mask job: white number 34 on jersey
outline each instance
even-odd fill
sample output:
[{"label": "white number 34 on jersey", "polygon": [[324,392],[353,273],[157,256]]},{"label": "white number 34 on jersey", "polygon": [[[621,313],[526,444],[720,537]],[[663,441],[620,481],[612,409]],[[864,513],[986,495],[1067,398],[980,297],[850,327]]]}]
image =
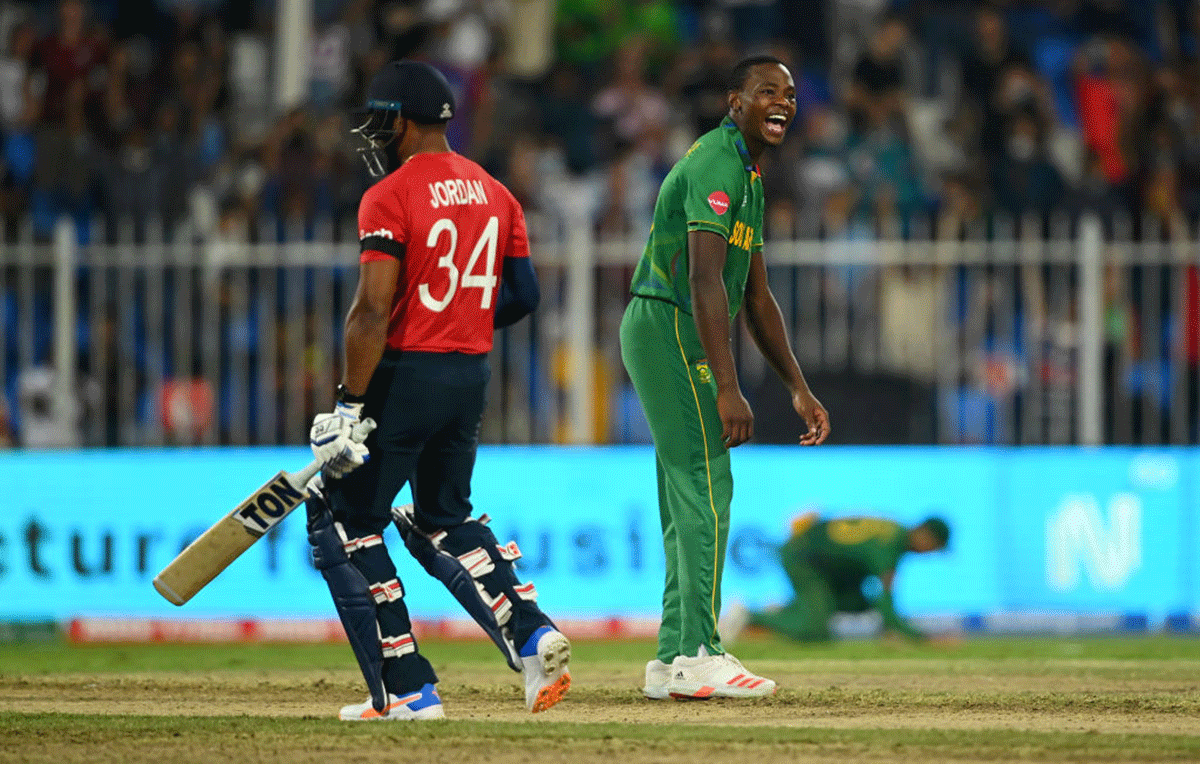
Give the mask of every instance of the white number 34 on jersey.
[{"label": "white number 34 on jersey", "polygon": [[[437,261],[437,267],[448,270],[448,285],[444,294],[439,299],[433,296],[428,283],[421,283],[418,287],[419,296],[423,305],[433,312],[442,312],[450,303],[461,285],[462,289],[475,288],[481,289],[480,308],[486,310],[491,308],[493,296],[497,283],[497,277],[494,271],[499,229],[498,217],[492,216],[488,221],[468,260],[465,268],[461,275],[454,261],[458,240],[458,231],[453,221],[447,218],[439,219],[430,230],[426,244],[432,250],[438,247],[444,233],[449,235],[449,248]],[[485,254],[484,272],[479,275],[476,271],[481,254]]]}]

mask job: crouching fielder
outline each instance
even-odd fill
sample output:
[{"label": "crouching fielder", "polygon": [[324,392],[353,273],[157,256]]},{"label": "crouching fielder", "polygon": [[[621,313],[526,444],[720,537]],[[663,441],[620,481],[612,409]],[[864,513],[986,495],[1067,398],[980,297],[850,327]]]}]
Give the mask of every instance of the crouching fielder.
[{"label": "crouching fielder", "polygon": [[[373,175],[386,175],[364,194],[359,211],[361,250],[359,284],[345,324],[345,371],[334,413],[317,416],[311,431],[312,450],[325,464],[323,478],[309,487],[308,528],[314,560],[326,580],[371,694],[366,702],[341,709],[342,720],[443,718],[436,674],[414,640],[402,585],[381,536],[388,523],[395,522],[407,547],[429,573],[440,579],[500,648],[513,669],[524,673],[527,705],[534,713],[555,705],[569,688],[569,643],[537,605],[535,588],[517,581],[512,564],[519,554],[515,544],[499,545],[483,518],[471,519],[470,482],[490,371],[487,360],[495,328],[513,323],[535,309],[540,295],[529,257],[523,212],[510,193],[475,163],[451,151],[445,137],[446,122],[454,115],[454,98],[444,76],[426,64],[400,60],[389,64],[370,82],[367,105],[355,131],[368,142],[362,153]],[[362,445],[349,438],[354,423],[371,416],[379,425]],[[407,481],[415,503],[393,509],[393,501]]]}]

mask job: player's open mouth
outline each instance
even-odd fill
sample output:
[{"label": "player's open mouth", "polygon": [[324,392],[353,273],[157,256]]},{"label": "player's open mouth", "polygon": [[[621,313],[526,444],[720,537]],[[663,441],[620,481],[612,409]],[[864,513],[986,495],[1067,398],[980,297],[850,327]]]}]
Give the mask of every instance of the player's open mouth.
[{"label": "player's open mouth", "polygon": [[768,136],[782,138],[787,128],[788,120],[786,115],[776,114],[774,115],[768,115],[765,121],[765,131]]}]

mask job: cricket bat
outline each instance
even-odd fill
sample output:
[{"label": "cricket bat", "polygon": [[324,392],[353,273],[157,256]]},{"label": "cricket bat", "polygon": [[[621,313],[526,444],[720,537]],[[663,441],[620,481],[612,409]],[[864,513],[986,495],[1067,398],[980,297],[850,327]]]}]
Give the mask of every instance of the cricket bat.
[{"label": "cricket bat", "polygon": [[[274,527],[307,498],[306,484],[321,468],[322,462],[315,460],[296,473],[281,471],[253,492],[242,502],[190,544],[153,579],[153,586],[164,598],[179,607],[187,602],[259,539]],[[356,424],[351,437],[359,443],[375,428],[375,422],[368,418]]]}]

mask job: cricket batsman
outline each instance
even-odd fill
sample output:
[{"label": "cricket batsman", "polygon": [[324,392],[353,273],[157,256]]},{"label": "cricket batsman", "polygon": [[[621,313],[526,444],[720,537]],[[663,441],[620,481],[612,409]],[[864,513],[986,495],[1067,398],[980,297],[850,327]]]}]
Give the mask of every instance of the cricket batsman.
[{"label": "cricket batsman", "polygon": [[[949,525],[940,517],[931,517],[910,528],[884,518],[864,517],[820,520],[815,513],[807,513],[794,521],[790,538],[780,549],[780,560],[796,594],[789,604],[777,610],[753,612],[734,605],[723,625],[727,639],[732,642],[747,625],[761,627],[796,640],[817,642],[832,640],[830,620],[838,612],[859,613],[875,609],[882,617],[883,630],[915,641],[929,638],[896,612],[892,594],[896,570],[902,558],[910,552],[920,554],[938,551],[947,547],[950,535]],[[881,590],[870,599],[864,592],[864,582],[873,576],[881,583]]]},{"label": "cricket batsman", "polygon": [[791,72],[775,57],[746,58],[733,69],[727,97],[729,113],[720,126],[700,137],[666,177],[657,198],[650,237],[633,276],[630,301],[620,327],[622,359],[645,412],[655,446],[658,498],[667,564],[657,656],[646,665],[643,693],[650,698],[763,697],[775,692],[775,682],[751,673],[724,650],[718,630],[721,602],[720,585],[727,544],[733,486],[729,450],[753,437],[753,414],[740,389],[730,344],[732,319],[741,311],[755,343],[789,390],[794,409],[808,426],[799,443],[812,446],[824,442],[830,431],[828,414],[811,392],[792,351],[779,307],[769,288],[763,254],[763,185],[757,162],[767,147],[780,145],[796,112],[796,92]]},{"label": "cricket batsman", "polygon": [[[493,330],[519,320],[537,307],[540,293],[530,257],[523,211],[509,191],[473,162],[449,149],[445,126],[455,113],[455,98],[443,74],[425,63],[393,60],[372,79],[355,133],[367,141],[361,152],[372,175],[385,176],[365,192],[358,212],[361,248],[359,283],[345,323],[345,369],[334,412],[317,416],[310,432],[312,451],[324,465],[323,480],[310,485],[308,529],[314,562],[325,578],[370,693],[366,702],[341,708],[341,720],[403,720],[444,718],[435,671],[417,647],[404,598],[405,591],[383,541],[383,528],[394,521],[409,552],[450,591],[498,646],[512,668],[524,674],[527,707],[536,713],[557,704],[569,687],[570,644],[537,605],[534,584],[520,584],[513,570],[520,553],[515,543],[501,545],[487,526],[487,516],[471,518],[470,485],[490,371],[487,356],[493,345]],[[369,416],[379,425],[361,444],[352,437],[355,425]],[[409,482],[415,503],[393,508],[395,497]]]}]

